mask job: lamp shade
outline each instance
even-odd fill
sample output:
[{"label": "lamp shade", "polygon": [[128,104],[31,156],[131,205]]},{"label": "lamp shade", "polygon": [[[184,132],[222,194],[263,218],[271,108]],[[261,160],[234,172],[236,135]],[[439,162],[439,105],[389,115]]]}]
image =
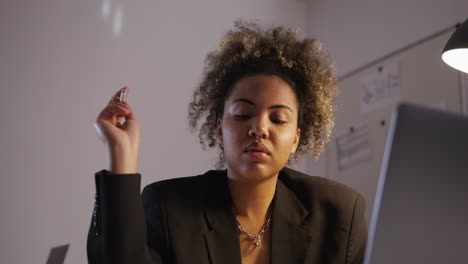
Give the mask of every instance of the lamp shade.
[{"label": "lamp shade", "polygon": [[463,72],[468,73],[468,19],[464,23],[458,26],[455,31],[449,39],[443,50],[442,55],[442,59],[445,63],[454,68],[458,70]]}]

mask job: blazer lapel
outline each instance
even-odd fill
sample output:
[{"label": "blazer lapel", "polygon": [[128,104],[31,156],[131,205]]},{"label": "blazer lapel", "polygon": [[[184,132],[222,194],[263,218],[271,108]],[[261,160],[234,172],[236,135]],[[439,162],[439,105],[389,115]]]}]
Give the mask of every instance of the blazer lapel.
[{"label": "blazer lapel", "polygon": [[273,202],[272,223],[271,260],[271,264],[292,263],[303,263],[306,255],[306,247],[310,240],[305,231],[301,228],[301,224],[305,218],[309,213],[295,195],[281,180],[281,174],[286,172],[281,171],[277,184],[277,188]]},{"label": "blazer lapel", "polygon": [[[296,196],[294,192],[289,189],[282,180],[281,175],[287,172],[281,171],[277,184],[273,205],[271,229],[272,227],[272,236],[270,256],[271,256],[271,264],[296,263],[304,263],[307,251],[307,245],[310,243],[311,239],[301,225],[309,213]],[[222,173],[217,173],[210,182],[209,194],[207,192],[204,212],[208,229],[204,234],[207,250],[212,264],[241,264],[240,245],[238,234],[238,229],[232,209],[232,203],[228,187],[226,171]]]},{"label": "blazer lapel", "polygon": [[214,264],[241,264],[240,248],[240,244],[238,236],[238,231],[234,215],[232,209],[232,202],[229,193],[226,171],[224,173],[215,176],[212,182],[213,184],[210,188],[210,193],[206,195],[207,199],[205,205],[204,212],[208,228],[208,230],[204,235],[205,240],[211,263]]}]

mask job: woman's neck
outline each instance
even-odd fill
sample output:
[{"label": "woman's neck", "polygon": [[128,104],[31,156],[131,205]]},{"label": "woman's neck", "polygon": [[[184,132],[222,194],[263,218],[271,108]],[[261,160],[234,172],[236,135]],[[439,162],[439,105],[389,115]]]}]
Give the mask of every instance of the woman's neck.
[{"label": "woman's neck", "polygon": [[271,213],[271,204],[275,193],[277,180],[278,176],[276,176],[262,181],[254,182],[247,182],[237,181],[230,178],[228,182],[234,209],[238,222],[248,230],[252,232],[257,232],[264,225]]}]

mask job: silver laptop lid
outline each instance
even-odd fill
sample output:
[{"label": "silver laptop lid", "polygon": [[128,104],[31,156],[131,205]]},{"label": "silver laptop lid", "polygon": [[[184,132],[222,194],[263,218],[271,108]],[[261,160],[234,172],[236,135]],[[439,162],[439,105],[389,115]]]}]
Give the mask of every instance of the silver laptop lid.
[{"label": "silver laptop lid", "polygon": [[420,263],[428,264],[435,263],[468,263],[468,118],[455,114],[434,110],[411,104],[400,104],[394,113],[390,129],[379,181],[369,233],[369,239],[364,263],[391,264]]}]

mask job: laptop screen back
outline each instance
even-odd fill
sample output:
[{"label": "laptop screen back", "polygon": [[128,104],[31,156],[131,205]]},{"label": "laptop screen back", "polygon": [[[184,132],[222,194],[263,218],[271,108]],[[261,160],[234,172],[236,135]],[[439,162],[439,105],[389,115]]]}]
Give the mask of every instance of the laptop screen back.
[{"label": "laptop screen back", "polygon": [[468,118],[457,115],[409,104],[401,104],[394,114],[390,130],[376,197],[369,233],[369,239],[364,263],[392,264],[419,263],[468,263]]},{"label": "laptop screen back", "polygon": [[69,243],[64,245],[52,248],[49,254],[49,256],[46,264],[63,264],[65,259],[65,257],[69,247]]}]

